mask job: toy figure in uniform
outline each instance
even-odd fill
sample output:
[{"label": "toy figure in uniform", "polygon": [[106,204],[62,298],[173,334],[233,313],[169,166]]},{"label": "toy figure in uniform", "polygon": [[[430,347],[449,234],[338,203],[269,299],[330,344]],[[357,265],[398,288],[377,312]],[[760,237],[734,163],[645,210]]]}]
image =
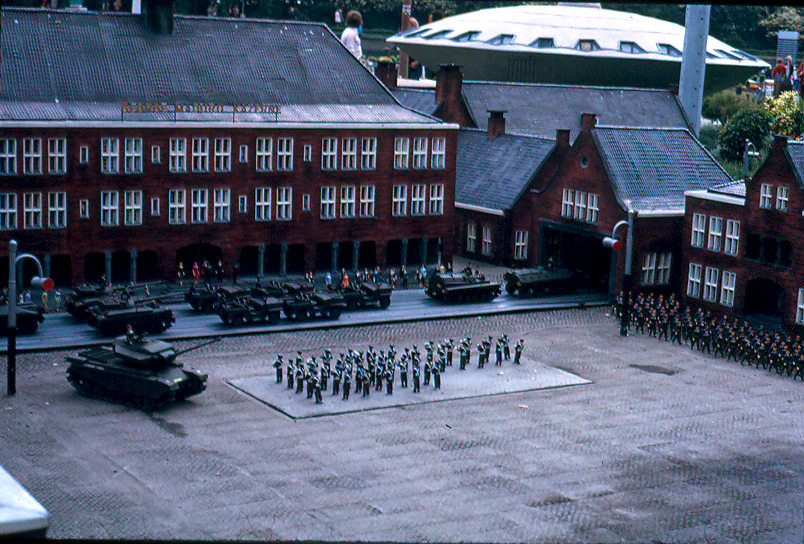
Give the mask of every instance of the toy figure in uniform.
[{"label": "toy figure in uniform", "polygon": [[341,353],[336,363],[334,368],[333,379],[333,395],[338,395],[340,391],[340,382],[344,367],[343,354]]},{"label": "toy figure in uniform", "polygon": [[313,391],[314,396],[316,404],[320,404],[323,402],[321,388],[321,383],[318,376],[318,372],[315,368],[312,373],[311,379]]},{"label": "toy figure in uniform", "polygon": [[386,362],[388,364],[395,367],[396,363],[396,360],[395,360],[397,352],[394,348],[393,344],[391,344],[387,353]]},{"label": "toy figure in uniform", "polygon": [[383,377],[385,373],[385,361],[384,363],[385,356],[384,352],[380,350],[380,353],[375,364],[374,373],[374,382],[376,391],[381,391],[383,387]]},{"label": "toy figure in uniform", "polygon": [[478,369],[482,369],[484,365],[484,353],[485,345],[484,341],[481,341],[478,345],[477,347],[479,355],[478,358]]},{"label": "toy figure in uniform", "polygon": [[287,389],[294,389],[294,368],[292,360],[289,357],[287,365]]},{"label": "toy figure in uniform", "polygon": [[348,400],[350,394],[351,384],[351,377],[348,368],[345,368],[343,372],[343,395],[342,400]]},{"label": "toy figure in uniform", "polygon": [[424,376],[423,385],[429,385],[433,364],[430,354],[428,354],[428,358],[425,360],[424,367]]},{"label": "toy figure in uniform", "polygon": [[495,355],[496,353],[495,366],[501,366],[502,364],[502,344],[501,340],[498,340],[496,344]]},{"label": "toy figure in uniform", "polygon": [[362,379],[363,389],[363,397],[366,397],[370,395],[370,385],[369,378],[365,373],[366,372],[364,369],[364,375]]},{"label": "toy figure in uniform", "polygon": [[282,371],[284,363],[283,360],[283,356],[280,354],[278,354],[276,359],[273,364],[276,372],[276,383],[282,383],[283,381]]},{"label": "toy figure in uniform", "polygon": [[414,359],[413,361],[412,372],[413,387],[412,392],[416,393],[420,392],[420,368],[418,360]]},{"label": "toy figure in uniform", "polygon": [[307,384],[307,398],[313,398],[313,376],[315,375],[317,381],[317,369],[316,358],[312,357],[310,361],[308,361],[308,367],[307,372],[305,376],[305,380]]},{"label": "toy figure in uniform", "polygon": [[392,395],[393,393],[394,378],[395,370],[395,365],[388,363],[386,366],[385,375],[386,387],[386,391],[387,395]]},{"label": "toy figure in uniform", "polygon": [[454,345],[453,340],[450,338],[445,340],[446,360],[446,366],[453,366],[453,355]]},{"label": "toy figure in uniform", "polygon": [[501,339],[503,350],[503,355],[505,360],[507,361],[511,359],[509,340],[506,334],[503,334]]},{"label": "toy figure in uniform", "polygon": [[409,349],[405,347],[405,352],[400,358],[399,364],[400,374],[401,387],[407,388],[407,382],[409,362]]},{"label": "toy figure in uniform", "polygon": [[522,352],[524,347],[524,343],[523,339],[519,339],[516,344],[515,346],[515,350],[514,363],[517,364],[522,364],[520,363]]},{"label": "toy figure in uniform", "polygon": [[437,364],[433,368],[433,381],[434,389],[439,390],[440,390],[441,384],[441,373],[439,368]]},{"label": "toy figure in uniform", "polygon": [[305,371],[304,370],[303,364],[297,364],[295,373],[296,387],[295,393],[300,394],[303,392],[304,388]]}]

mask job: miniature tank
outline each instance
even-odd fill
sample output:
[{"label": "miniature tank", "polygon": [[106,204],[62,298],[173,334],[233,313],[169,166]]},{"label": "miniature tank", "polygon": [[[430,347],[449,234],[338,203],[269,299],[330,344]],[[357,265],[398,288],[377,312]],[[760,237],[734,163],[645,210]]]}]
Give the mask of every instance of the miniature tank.
[{"label": "miniature tank", "polygon": [[568,269],[550,269],[539,267],[532,269],[526,269],[512,270],[506,273],[504,277],[508,294],[524,297],[563,293],[570,290],[574,281],[574,274]]},{"label": "miniature tank", "polygon": [[206,389],[207,374],[191,369],[184,369],[182,364],[174,362],[178,355],[212,342],[208,342],[177,353],[172,345],[160,340],[150,340],[130,333],[115,339],[113,345],[96,347],[66,358],[71,363],[66,372],[68,381],[83,395],[128,405],[150,411],[200,393]]},{"label": "miniature tank", "polygon": [[192,285],[190,290],[184,294],[184,298],[191,306],[193,310],[208,313],[217,312],[220,305],[224,300],[247,296],[250,291],[246,286],[220,286],[209,289],[205,288],[197,289]]},{"label": "miniature tank", "polygon": [[90,314],[87,318],[88,323],[99,330],[105,337],[125,333],[129,325],[138,334],[147,332],[156,333],[164,332],[176,321],[171,309],[157,305],[154,301],[149,303],[107,310],[98,309]]},{"label": "miniature tank", "polygon": [[267,322],[273,325],[279,322],[284,305],[284,301],[273,297],[264,298],[251,296],[227,299],[221,302],[218,308],[218,314],[226,325],[241,325],[245,323]]},{"label": "miniature tank", "polygon": [[486,279],[485,276],[464,271],[459,273],[455,272],[434,272],[427,278],[426,293],[431,297],[446,302],[467,302],[490,301],[497,297],[501,291],[501,285]]},{"label": "miniature tank", "polygon": [[384,309],[390,305],[392,289],[388,283],[381,283],[366,281],[344,288],[342,287],[338,288],[338,292],[343,297],[347,310],[352,311],[366,306],[375,304]]},{"label": "miniature tank", "polygon": [[[16,320],[18,333],[24,335],[34,334],[38,329],[39,324],[45,320],[43,307],[28,303],[24,304],[18,305],[16,311]],[[4,336],[8,335],[8,304],[0,306],[0,335]]]},{"label": "miniature tank", "polygon": [[289,297],[284,300],[284,306],[283,311],[287,317],[302,321],[319,315],[322,317],[328,317],[332,319],[338,319],[346,306],[343,298],[335,292],[320,293],[318,292],[300,292],[293,297]]}]

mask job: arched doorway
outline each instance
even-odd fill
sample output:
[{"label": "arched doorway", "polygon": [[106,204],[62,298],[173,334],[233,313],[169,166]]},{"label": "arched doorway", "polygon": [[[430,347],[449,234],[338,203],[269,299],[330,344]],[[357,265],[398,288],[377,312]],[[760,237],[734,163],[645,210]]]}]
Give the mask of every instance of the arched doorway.
[{"label": "arched doorway", "polygon": [[222,257],[221,247],[205,243],[196,243],[177,249],[177,263],[182,262],[186,271],[192,270],[193,264],[197,262],[200,268],[205,260],[214,266]]},{"label": "arched doorway", "polygon": [[745,293],[744,312],[746,316],[752,315],[763,316],[781,320],[784,313],[784,291],[779,284],[769,279],[763,278],[760,278],[747,281]]},{"label": "arched doorway", "polygon": [[[84,281],[90,283],[98,283],[105,275],[105,254],[98,252],[92,252],[85,255],[84,264]],[[105,279],[108,283],[108,278]]]},{"label": "arched doorway", "polygon": [[139,282],[152,281],[157,280],[162,278],[162,273],[156,250],[145,250],[138,253],[136,265],[137,269],[137,279]]}]

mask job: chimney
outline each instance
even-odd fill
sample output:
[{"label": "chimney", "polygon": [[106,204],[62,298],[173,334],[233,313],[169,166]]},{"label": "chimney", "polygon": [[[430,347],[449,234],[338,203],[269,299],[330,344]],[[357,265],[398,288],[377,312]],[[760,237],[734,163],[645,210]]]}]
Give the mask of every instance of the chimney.
[{"label": "chimney", "polygon": [[389,61],[379,60],[375,69],[375,75],[388,89],[392,90],[397,88],[397,84],[398,70],[396,64],[393,62]]},{"label": "chimney", "polygon": [[444,101],[455,103],[459,102],[461,97],[462,83],[462,79],[463,75],[458,65],[446,64],[448,65],[440,65],[440,69],[436,75],[436,84],[435,103],[438,104]]},{"label": "chimney", "polygon": [[784,135],[774,135],[773,147],[779,149],[786,149],[788,146],[788,137]]},{"label": "chimney", "polygon": [[173,0],[142,0],[142,15],[147,27],[156,34],[172,34],[173,30]]},{"label": "chimney", "polygon": [[488,132],[487,134],[489,139],[494,139],[499,134],[505,134],[505,116],[506,110],[486,110],[489,112],[488,127]]},{"label": "chimney", "polygon": [[556,129],[556,147],[563,149],[568,149],[570,146],[570,129]]},{"label": "chimney", "polygon": [[596,123],[596,114],[590,113],[582,113],[582,131],[591,131],[595,127]]}]

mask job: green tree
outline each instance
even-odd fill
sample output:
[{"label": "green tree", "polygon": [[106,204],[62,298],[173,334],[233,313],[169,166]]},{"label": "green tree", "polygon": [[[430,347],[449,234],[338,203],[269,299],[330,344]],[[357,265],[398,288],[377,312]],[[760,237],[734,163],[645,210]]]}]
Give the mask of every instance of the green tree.
[{"label": "green tree", "polygon": [[772,129],[775,134],[779,134],[794,138],[799,136],[804,128],[804,113],[795,92],[791,91],[787,91],[781,93],[777,98],[766,100],[762,103],[763,108],[770,114],[773,120]]},{"label": "green tree", "polygon": [[707,119],[718,120],[721,124],[725,124],[729,118],[730,118],[740,110],[748,106],[751,100],[749,93],[743,92],[738,95],[733,89],[726,89],[703,98],[702,109],[702,116]]},{"label": "green tree", "polygon": [[779,30],[797,31],[801,34],[804,33],[804,9],[787,6],[780,6],[758,22],[759,26],[765,29],[767,37],[775,39]]},{"label": "green tree", "polygon": [[754,145],[758,151],[764,150],[770,138],[773,121],[773,117],[763,107],[750,106],[739,111],[729,119],[720,135],[718,140],[720,157],[728,161],[742,161],[746,138]]}]

